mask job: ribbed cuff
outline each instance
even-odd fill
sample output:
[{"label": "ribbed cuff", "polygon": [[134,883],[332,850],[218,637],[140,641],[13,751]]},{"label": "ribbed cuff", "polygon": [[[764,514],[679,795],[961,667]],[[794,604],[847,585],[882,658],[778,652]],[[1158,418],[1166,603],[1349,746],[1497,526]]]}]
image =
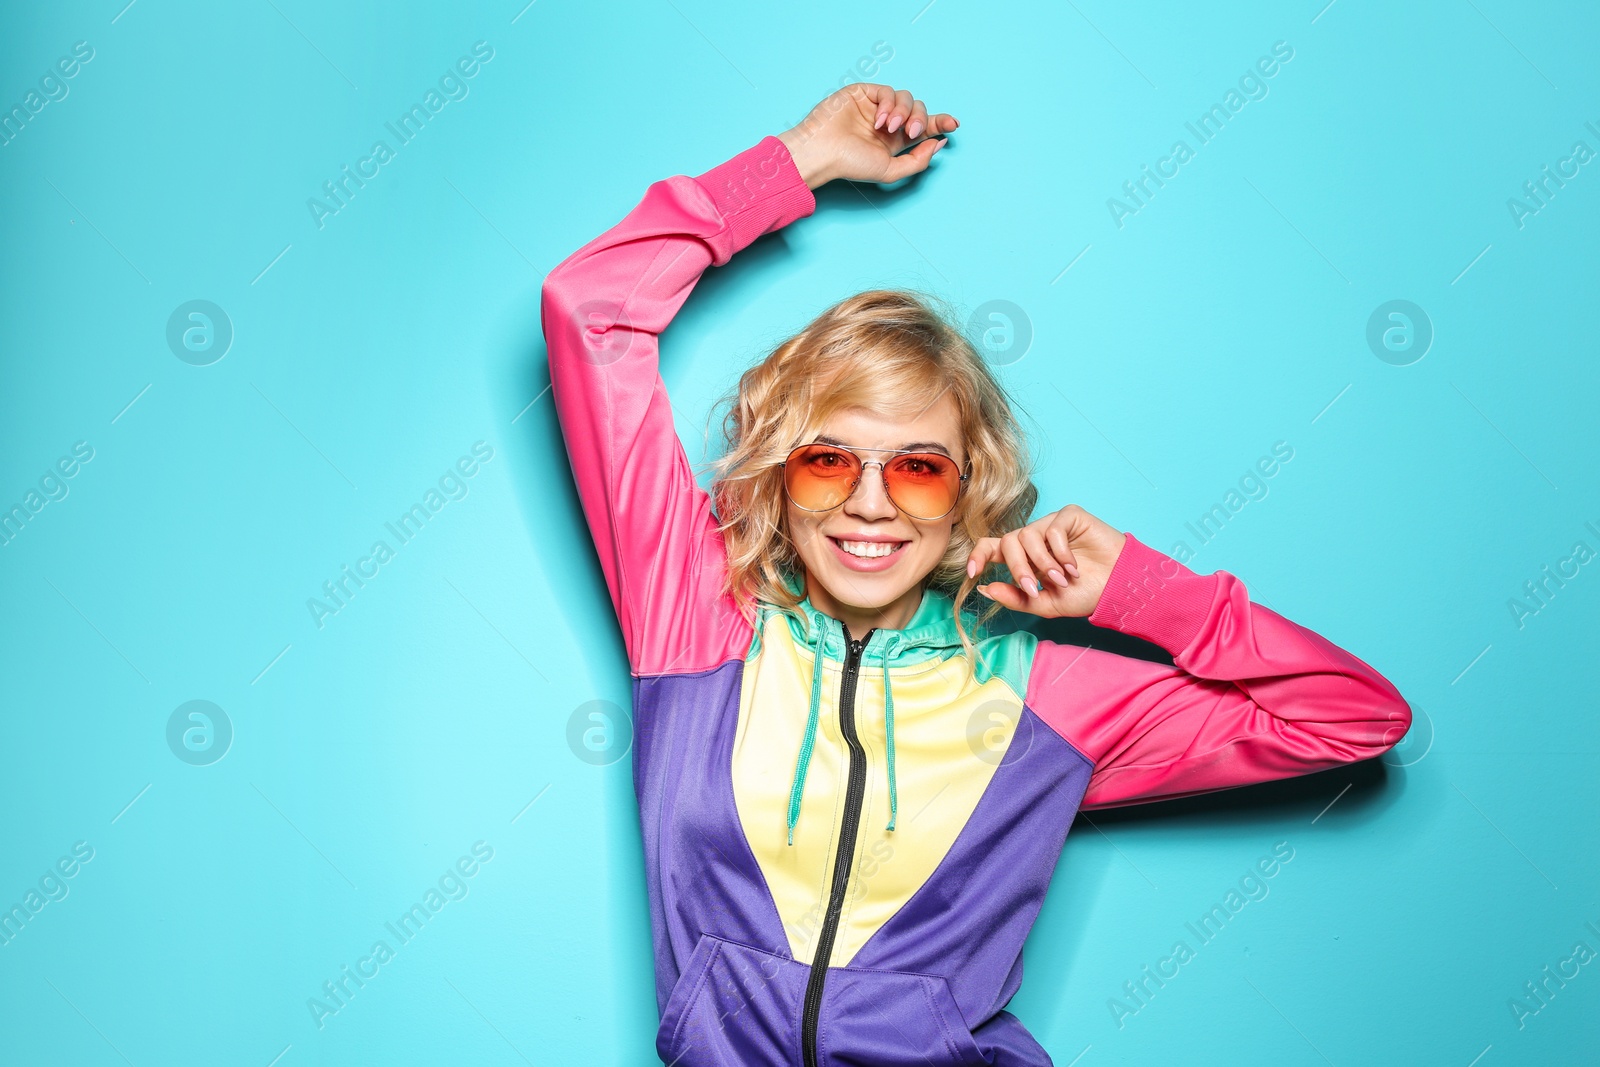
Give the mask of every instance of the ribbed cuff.
[{"label": "ribbed cuff", "polygon": [[714,265],[720,265],[765,233],[771,232],[813,212],[816,204],[812,191],[801,176],[787,148],[779,138],[769,135],[753,146],[693,179],[707,191],[727,228],[712,241]]},{"label": "ribbed cuff", "polygon": [[1089,622],[1155,643],[1175,655],[1187,648],[1205,623],[1216,595],[1219,580],[1217,574],[1199,575],[1171,557],[1147,545],[1125,531],[1126,540],[1095,609],[1089,617]]}]

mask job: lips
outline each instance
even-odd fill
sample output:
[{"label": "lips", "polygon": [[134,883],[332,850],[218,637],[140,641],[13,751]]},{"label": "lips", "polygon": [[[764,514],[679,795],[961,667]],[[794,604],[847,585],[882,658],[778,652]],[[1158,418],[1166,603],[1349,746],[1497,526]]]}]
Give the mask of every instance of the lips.
[{"label": "lips", "polygon": [[836,556],[845,566],[857,571],[879,571],[887,568],[895,563],[908,541],[878,536],[845,538],[829,536],[828,540]]}]

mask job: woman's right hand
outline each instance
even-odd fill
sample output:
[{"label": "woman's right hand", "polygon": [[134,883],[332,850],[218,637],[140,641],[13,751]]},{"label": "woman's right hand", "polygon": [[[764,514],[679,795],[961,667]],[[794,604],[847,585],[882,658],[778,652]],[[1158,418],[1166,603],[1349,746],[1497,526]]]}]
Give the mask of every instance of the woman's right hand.
[{"label": "woman's right hand", "polygon": [[945,135],[960,125],[952,115],[941,113],[929,116],[923,101],[914,98],[910,92],[875,83],[853,83],[824,98],[801,123],[777,137],[784,142],[802,177],[813,190],[836,178],[889,184],[926,169],[933,155],[946,143]]}]

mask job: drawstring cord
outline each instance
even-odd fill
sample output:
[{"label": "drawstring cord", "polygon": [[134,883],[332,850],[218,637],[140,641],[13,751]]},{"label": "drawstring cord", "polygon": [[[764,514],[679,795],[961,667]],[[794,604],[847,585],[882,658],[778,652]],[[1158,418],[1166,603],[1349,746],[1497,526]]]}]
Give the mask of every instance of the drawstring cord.
[{"label": "drawstring cord", "polygon": [[[825,631],[817,635],[813,664],[813,683],[805,732],[798,758],[787,815],[788,831],[788,844],[792,846],[794,827],[798,818],[801,796],[812,753],[818,721],[821,689],[823,650],[826,638],[826,623],[822,622]],[[813,627],[822,620],[826,616],[813,616]]]},{"label": "drawstring cord", "polygon": [[[794,829],[798,819],[801,797],[814,746],[820,708],[823,650],[827,635],[828,617],[819,613],[812,617],[813,628],[820,624],[822,631],[817,635],[813,661],[813,683],[805,731],[797,761],[787,814],[788,844],[792,846]],[[890,816],[886,831],[894,831],[897,812],[895,773],[892,693],[889,668],[891,656],[900,644],[900,634],[890,633],[886,638],[880,653],[883,670],[885,704],[886,758],[889,790]]]}]

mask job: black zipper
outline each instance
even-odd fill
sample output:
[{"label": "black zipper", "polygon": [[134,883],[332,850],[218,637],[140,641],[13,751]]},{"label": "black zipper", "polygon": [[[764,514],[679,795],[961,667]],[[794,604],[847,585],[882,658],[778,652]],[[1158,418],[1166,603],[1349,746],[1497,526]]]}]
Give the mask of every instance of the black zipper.
[{"label": "black zipper", "polygon": [[816,1035],[825,980],[844,900],[854,854],[864,796],[866,757],[855,727],[854,704],[857,677],[863,651],[875,628],[871,628],[861,640],[849,639],[839,695],[839,726],[849,750],[847,789],[829,899],[806,989],[803,1005],[801,1033],[803,1067],[817,1067]]}]

